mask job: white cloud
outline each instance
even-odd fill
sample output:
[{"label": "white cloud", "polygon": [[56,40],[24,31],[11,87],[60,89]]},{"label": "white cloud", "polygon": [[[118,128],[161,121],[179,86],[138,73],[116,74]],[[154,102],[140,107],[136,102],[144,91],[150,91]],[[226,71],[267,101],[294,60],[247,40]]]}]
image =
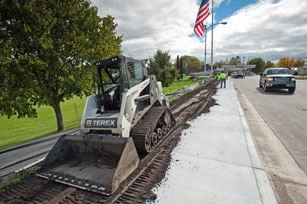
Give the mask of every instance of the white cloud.
[{"label": "white cloud", "polygon": [[[224,60],[228,57],[239,56],[248,58],[261,57],[267,60],[275,60],[285,56],[306,58],[307,36],[307,0],[283,0],[276,3],[276,0],[262,0],[256,4],[251,5],[238,11],[230,17],[223,20],[229,23],[226,25],[218,25],[214,30],[214,61]],[[189,37],[193,32],[193,27],[198,9],[197,0],[179,0],[175,1],[167,0],[152,1],[134,0],[127,1],[121,0],[94,0],[93,5],[98,7],[99,16],[113,15],[118,25],[117,31],[119,35],[124,35],[123,47],[124,55],[131,55],[135,58],[140,59],[147,58],[153,55],[157,49],[169,50],[174,60],[177,55],[192,55],[197,57],[202,60],[204,55],[204,43],[195,37]],[[210,54],[211,32],[208,32],[207,53]],[[223,0],[216,1],[216,7],[218,7]],[[208,24],[212,19],[207,19]],[[209,54],[207,60],[209,60]]]},{"label": "white cloud", "polygon": [[218,56],[215,57],[222,59],[226,57],[230,57],[236,55],[249,57],[247,58],[261,57],[266,60],[278,60],[279,58],[287,56],[297,58],[299,57],[306,58],[307,36],[307,2],[304,0],[285,0],[275,3],[271,0],[266,0],[242,9],[232,16],[225,20],[228,22],[227,26],[220,26],[214,31],[215,41],[215,52]]},{"label": "white cloud", "polygon": [[[215,0],[214,2],[214,6],[213,4],[214,8],[216,7],[219,7],[222,2],[226,0]],[[230,3],[230,0],[228,0],[227,3]],[[210,3],[212,2],[210,1],[209,1]]]},{"label": "white cloud", "polygon": [[117,31],[119,35],[124,35],[124,39],[123,46],[124,54],[128,54],[132,55],[136,58],[147,58],[153,55],[157,49],[169,50],[173,57],[178,54],[182,55],[187,53],[191,48],[190,44],[199,40],[195,39],[191,39],[189,36],[193,31],[193,25],[199,5],[197,5],[197,0],[177,0],[176,2],[169,0],[150,1],[134,0],[130,1],[118,0],[106,0],[98,1],[93,1],[93,5],[98,6],[99,16],[105,16],[109,14],[115,17],[118,27]]}]

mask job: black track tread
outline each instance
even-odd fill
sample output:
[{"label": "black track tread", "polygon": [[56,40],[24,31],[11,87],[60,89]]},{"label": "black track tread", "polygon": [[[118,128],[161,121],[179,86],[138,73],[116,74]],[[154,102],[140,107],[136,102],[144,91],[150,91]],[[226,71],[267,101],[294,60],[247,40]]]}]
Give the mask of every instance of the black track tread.
[{"label": "black track tread", "polygon": [[133,129],[130,134],[134,141],[136,148],[140,154],[141,153],[145,154],[149,153],[145,148],[145,136],[149,134],[154,130],[157,125],[159,120],[167,110],[171,117],[173,122],[175,122],[175,120],[172,114],[168,108],[161,106],[153,106],[143,118]]}]

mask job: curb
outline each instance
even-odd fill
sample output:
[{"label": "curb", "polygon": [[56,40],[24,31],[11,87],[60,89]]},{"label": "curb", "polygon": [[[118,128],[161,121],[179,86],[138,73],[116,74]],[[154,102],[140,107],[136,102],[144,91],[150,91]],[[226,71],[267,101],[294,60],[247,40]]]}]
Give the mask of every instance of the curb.
[{"label": "curb", "polygon": [[255,145],[255,142],[248,125],[247,120],[241,106],[234,83],[232,81],[233,87],[235,94],[237,107],[238,109],[246,141],[247,148],[249,155],[251,163],[257,185],[261,200],[263,204],[278,204],[277,199],[273,190],[273,187],[268,175],[260,158],[260,156],[258,151]]}]

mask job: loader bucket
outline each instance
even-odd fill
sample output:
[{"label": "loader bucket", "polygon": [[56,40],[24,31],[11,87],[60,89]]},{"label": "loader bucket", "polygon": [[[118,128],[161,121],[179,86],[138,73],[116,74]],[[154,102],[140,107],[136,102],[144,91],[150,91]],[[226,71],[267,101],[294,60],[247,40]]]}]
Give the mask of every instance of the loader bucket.
[{"label": "loader bucket", "polygon": [[56,181],[65,184],[83,189],[109,195],[115,191],[121,182],[127,178],[138,166],[139,158],[132,138],[122,138],[110,136],[94,134],[89,134],[87,135],[67,135],[60,138],[47,156],[42,165],[41,171],[37,174],[38,176]]}]

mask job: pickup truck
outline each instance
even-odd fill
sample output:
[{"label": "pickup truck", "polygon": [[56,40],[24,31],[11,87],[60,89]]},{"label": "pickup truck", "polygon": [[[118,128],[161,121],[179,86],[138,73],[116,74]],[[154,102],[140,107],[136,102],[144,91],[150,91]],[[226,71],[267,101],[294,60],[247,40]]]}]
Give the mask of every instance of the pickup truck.
[{"label": "pickup truck", "polygon": [[281,89],[288,89],[289,93],[294,93],[294,92],[296,88],[296,80],[295,76],[293,76],[291,71],[287,68],[268,68],[262,73],[260,73],[260,77],[259,86],[261,88],[266,92],[274,88]]}]

